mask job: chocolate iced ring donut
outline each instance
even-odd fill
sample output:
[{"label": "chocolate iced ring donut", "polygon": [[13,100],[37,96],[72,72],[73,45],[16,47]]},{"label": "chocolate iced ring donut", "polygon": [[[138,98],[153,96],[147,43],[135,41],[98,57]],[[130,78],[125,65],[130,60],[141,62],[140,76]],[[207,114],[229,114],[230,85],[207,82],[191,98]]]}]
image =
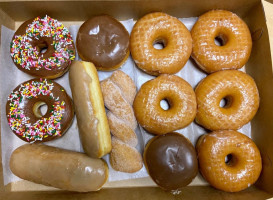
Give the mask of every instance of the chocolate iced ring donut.
[{"label": "chocolate iced ring donut", "polygon": [[[24,141],[33,143],[34,142],[45,142],[62,136],[70,126],[74,115],[74,111],[71,98],[67,94],[63,87],[57,83],[46,79],[32,79],[21,84],[15,88],[9,96],[6,105],[6,111],[8,123],[14,134]],[[40,106],[45,104],[48,106],[47,112],[43,115],[40,110]]]},{"label": "chocolate iced ring donut", "polygon": [[121,23],[112,17],[107,15],[102,15],[93,17],[82,24],[78,32],[76,43],[77,48],[79,56],[82,60],[92,62],[98,70],[105,71],[111,71],[116,69],[122,66],[122,65],[127,59],[129,55],[129,33]]},{"label": "chocolate iced ring donut", "polygon": [[10,50],[12,59],[17,68],[26,73],[33,76],[41,78],[48,78],[53,79],[61,76],[68,70],[71,63],[75,57],[75,49],[71,34],[67,28],[63,26],[63,24],[52,18],[46,16],[42,18],[38,17],[27,21],[22,24],[15,33],[11,42],[11,46]]}]

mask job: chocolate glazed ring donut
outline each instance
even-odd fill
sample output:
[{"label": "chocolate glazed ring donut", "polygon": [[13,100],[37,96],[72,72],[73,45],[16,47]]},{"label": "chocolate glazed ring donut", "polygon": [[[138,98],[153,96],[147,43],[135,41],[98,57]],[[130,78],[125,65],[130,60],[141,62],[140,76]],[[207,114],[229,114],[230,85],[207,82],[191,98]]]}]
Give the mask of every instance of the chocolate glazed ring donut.
[{"label": "chocolate glazed ring donut", "polygon": [[48,15],[43,18],[38,17],[27,21],[22,24],[15,33],[11,42],[11,46],[10,50],[13,61],[18,69],[30,75],[41,78],[48,78],[53,79],[61,76],[68,70],[71,63],[75,57],[75,49],[72,37],[67,28],[63,26],[63,24],[54,19],[50,18]]},{"label": "chocolate glazed ring donut", "polygon": [[[43,142],[58,138],[64,134],[71,124],[74,116],[74,111],[71,99],[60,85],[50,80],[44,79],[32,79],[21,84],[15,88],[9,96],[6,106],[6,111],[8,123],[14,134],[24,141],[33,143],[34,142]],[[46,113],[43,116],[39,108],[39,106],[46,104],[48,108]]]},{"label": "chocolate glazed ring donut", "polygon": [[98,70],[107,71],[115,70],[121,66],[127,59],[129,55],[129,33],[121,23],[115,19],[107,15],[100,16],[96,16],[88,20],[82,24],[80,28],[77,36],[77,40],[76,44],[79,56],[82,60],[91,62],[95,65]]}]

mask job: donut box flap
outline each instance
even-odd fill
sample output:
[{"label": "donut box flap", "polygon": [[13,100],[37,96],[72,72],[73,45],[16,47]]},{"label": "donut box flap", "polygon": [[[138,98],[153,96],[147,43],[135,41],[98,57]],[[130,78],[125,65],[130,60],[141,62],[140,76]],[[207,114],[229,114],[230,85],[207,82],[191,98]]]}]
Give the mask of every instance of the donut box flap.
[{"label": "donut box flap", "polygon": [[47,14],[60,20],[67,26],[74,24],[80,24],[91,16],[106,13],[115,17],[121,20],[131,18],[137,19],[145,14],[154,11],[162,11],[177,17],[194,17],[214,8],[220,8],[230,10],[236,13],[244,19],[250,28],[254,42],[252,54],[247,67],[247,71],[256,81],[260,92],[261,100],[261,106],[257,115],[252,123],[253,130],[252,137],[261,150],[264,168],[261,178],[257,184],[258,187],[251,187],[239,193],[227,193],[216,190],[208,186],[204,186],[202,180],[196,180],[192,186],[185,187],[181,192],[174,194],[166,192],[156,187],[150,187],[155,184],[149,179],[145,179],[131,180],[111,183],[98,192],[82,194],[83,193],[73,193],[50,188],[25,181],[19,184],[14,183],[4,186],[2,169],[0,167],[0,199],[75,199],[73,198],[88,199],[92,198],[99,199],[115,199],[119,198],[126,199],[170,199],[174,198],[193,199],[267,199],[273,196],[267,192],[273,193],[273,143],[273,105],[271,100],[273,96],[272,85],[273,85],[272,64],[273,51],[270,53],[270,46],[273,50],[273,4],[267,1],[251,0],[233,0],[229,1],[221,0],[215,0],[209,1],[204,4],[201,0],[192,1],[182,0],[172,0],[168,1],[162,0],[156,0],[148,1],[140,0],[136,1],[132,0],[119,1],[115,0],[103,1],[37,1],[12,1],[2,0],[0,3],[0,25],[4,25],[9,28],[15,30],[24,21],[35,16]]}]

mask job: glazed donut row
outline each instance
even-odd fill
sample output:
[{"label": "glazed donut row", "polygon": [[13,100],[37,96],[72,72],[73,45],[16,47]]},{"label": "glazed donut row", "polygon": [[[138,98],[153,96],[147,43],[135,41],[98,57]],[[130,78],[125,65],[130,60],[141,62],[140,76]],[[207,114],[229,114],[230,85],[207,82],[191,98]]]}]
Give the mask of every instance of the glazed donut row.
[{"label": "glazed donut row", "polygon": [[[104,161],[99,158],[109,153],[111,165],[115,170],[132,173],[142,169],[142,157],[135,147],[138,142],[135,130],[138,122],[146,131],[157,135],[146,146],[144,153],[144,165],[152,178],[162,189],[175,190],[189,184],[198,172],[198,161],[200,171],[206,180],[214,187],[229,192],[239,191],[248,187],[258,179],[261,169],[261,160],[258,148],[249,138],[236,131],[251,120],[257,112],[259,105],[259,94],[254,80],[248,75],[234,69],[240,69],[248,60],[252,46],[250,33],[245,23],[236,15],[228,11],[214,10],[200,16],[190,33],[181,21],[164,13],[150,13],[136,22],[130,36],[122,24],[115,19],[106,15],[94,17],[83,23],[78,32],[76,44],[79,55],[83,61],[74,61],[75,49],[70,33],[61,23],[47,16],[27,21],[16,31],[11,44],[11,57],[19,69],[33,76],[40,77],[21,84],[9,96],[6,108],[8,123],[14,133],[26,142],[43,142],[62,136],[71,124],[75,111],[82,145],[86,154],[74,153],[40,145],[25,145],[17,149],[12,155],[10,166],[14,174],[28,180],[68,190],[83,191],[99,190],[108,178],[108,168]],[[99,82],[97,70],[110,71],[118,69],[125,62],[129,55],[129,49],[136,64],[141,70],[157,77],[143,84],[137,93],[132,79],[121,71],[115,71],[109,79]],[[201,69],[211,74],[201,81],[194,91],[186,81],[173,74],[181,70],[191,55]],[[189,125],[195,120],[200,125],[215,132],[201,136],[196,146],[196,151],[188,139],[174,132]],[[56,78],[64,74],[70,67],[69,78],[74,104],[61,86],[53,81],[44,78]],[[44,116],[38,109],[44,102],[51,108]],[[64,159],[75,157],[75,162],[82,164],[76,166]],[[161,100],[167,101],[168,109],[164,110],[160,105]],[[48,179],[48,175],[54,176],[55,172],[59,175],[54,180]],[[50,173],[47,167],[51,162],[54,171]],[[94,184],[89,184],[87,179],[99,180]],[[163,49],[155,49],[154,44],[161,44]],[[66,173],[58,171],[59,167],[68,169]],[[26,170],[34,163],[33,173]],[[215,45],[216,38],[221,40],[222,44]],[[226,102],[224,106],[219,105],[222,100]],[[40,156],[41,152],[45,152],[45,156]],[[109,110],[106,114],[105,107]],[[74,175],[73,170],[78,171]]]},{"label": "glazed donut row", "polygon": [[[220,10],[212,10],[201,16],[195,24],[190,33],[181,21],[164,13],[151,13],[138,20],[132,31],[130,39],[130,48],[132,56],[138,67],[147,73],[153,75],[157,75],[166,73],[173,74],[181,70],[191,55],[201,69],[208,73],[210,73],[225,69],[239,69],[243,67],[247,61],[251,52],[252,44],[250,32],[246,24],[236,15],[228,11]],[[157,43],[163,44],[163,49],[159,50],[152,46]],[[221,40],[223,44],[215,45],[215,39]]]}]

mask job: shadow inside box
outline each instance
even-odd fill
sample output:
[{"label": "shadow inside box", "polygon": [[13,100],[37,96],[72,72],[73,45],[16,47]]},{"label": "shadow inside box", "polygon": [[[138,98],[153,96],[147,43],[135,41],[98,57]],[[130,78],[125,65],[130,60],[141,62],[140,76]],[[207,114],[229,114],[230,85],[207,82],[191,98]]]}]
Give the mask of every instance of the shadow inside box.
[{"label": "shadow inside box", "polygon": [[171,192],[165,191],[157,187],[149,187],[127,188],[112,188],[102,189],[96,192],[82,193],[71,192],[63,191],[49,191],[37,192],[39,191],[31,192],[5,192],[0,195],[1,199],[9,200],[24,199],[49,199],[53,200],[58,199],[68,199],[66,200],[75,199],[91,199],[102,200],[109,199],[109,200],[118,198],[119,199],[150,199],[172,199],[195,200],[195,199],[202,200],[220,199],[231,200],[240,200],[245,199],[252,200],[267,199],[272,197],[272,195],[263,191],[258,189],[254,186],[240,192],[232,193],[224,192],[213,188],[209,186],[189,186],[183,188],[178,192]]}]

